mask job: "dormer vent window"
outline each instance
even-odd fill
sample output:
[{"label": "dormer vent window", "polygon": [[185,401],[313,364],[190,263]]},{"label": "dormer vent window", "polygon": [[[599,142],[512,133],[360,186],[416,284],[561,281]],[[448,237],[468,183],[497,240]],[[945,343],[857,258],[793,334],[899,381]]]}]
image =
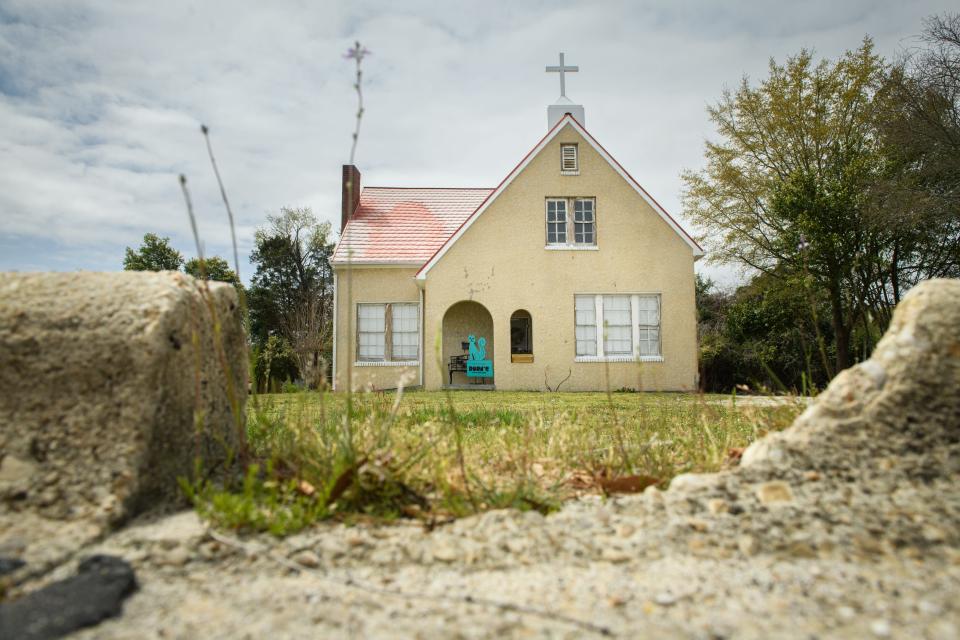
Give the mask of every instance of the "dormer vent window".
[{"label": "dormer vent window", "polygon": [[561,175],[579,175],[578,148],[576,144],[562,144],[560,148],[561,150]]}]

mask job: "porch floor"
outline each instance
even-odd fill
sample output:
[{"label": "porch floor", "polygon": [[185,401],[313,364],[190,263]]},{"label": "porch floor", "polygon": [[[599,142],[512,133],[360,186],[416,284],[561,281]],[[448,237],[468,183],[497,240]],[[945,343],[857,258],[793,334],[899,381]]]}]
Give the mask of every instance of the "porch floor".
[{"label": "porch floor", "polygon": [[496,391],[496,388],[494,384],[471,384],[452,384],[444,385],[442,389],[451,390],[461,390],[484,391]]}]

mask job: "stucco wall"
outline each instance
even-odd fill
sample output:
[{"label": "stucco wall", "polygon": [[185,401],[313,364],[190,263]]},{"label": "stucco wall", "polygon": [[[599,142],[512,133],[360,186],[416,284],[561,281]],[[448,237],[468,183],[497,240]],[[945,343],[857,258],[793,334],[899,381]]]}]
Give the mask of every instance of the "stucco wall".
[{"label": "stucco wall", "polygon": [[[336,338],[337,346],[335,375],[336,379],[336,388],[341,390],[346,388],[348,362],[356,363],[357,303],[420,302],[420,293],[413,278],[417,268],[378,268],[352,267],[352,301],[348,299],[348,274],[345,268],[339,266],[336,270],[337,276],[337,315]],[[353,389],[387,389],[396,387],[399,377],[406,374],[411,381],[408,385],[418,383],[419,367],[401,366],[358,366],[353,366]],[[348,329],[348,311],[353,316]]]},{"label": "stucco wall", "polygon": [[[494,354],[495,383],[498,389],[545,389],[545,376],[552,386],[571,373],[561,390],[585,390],[629,388],[652,390],[691,390],[696,388],[697,361],[693,255],[691,249],[604,159],[569,124],[542,150],[427,274],[424,317],[428,344],[433,344],[434,334],[449,307],[462,300],[474,300],[486,306],[494,320],[494,342],[502,346]],[[663,363],[575,363],[574,295],[578,293],[660,293],[662,306],[661,329]],[[545,250],[545,197],[596,197],[597,251]],[[520,308],[532,313],[534,363],[510,363],[509,316]],[[579,143],[580,175],[560,176],[559,147],[561,143]],[[430,357],[425,361],[425,387],[436,390],[446,379],[446,369]]]}]

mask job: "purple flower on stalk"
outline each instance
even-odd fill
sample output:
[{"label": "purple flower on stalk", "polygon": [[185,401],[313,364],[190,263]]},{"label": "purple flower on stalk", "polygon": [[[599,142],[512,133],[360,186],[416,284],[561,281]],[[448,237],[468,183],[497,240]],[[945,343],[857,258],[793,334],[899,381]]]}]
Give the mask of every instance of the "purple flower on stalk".
[{"label": "purple flower on stalk", "polygon": [[351,47],[343,57],[346,59],[356,59],[358,62],[371,53],[367,48],[362,46],[359,42],[356,42],[354,47]]}]

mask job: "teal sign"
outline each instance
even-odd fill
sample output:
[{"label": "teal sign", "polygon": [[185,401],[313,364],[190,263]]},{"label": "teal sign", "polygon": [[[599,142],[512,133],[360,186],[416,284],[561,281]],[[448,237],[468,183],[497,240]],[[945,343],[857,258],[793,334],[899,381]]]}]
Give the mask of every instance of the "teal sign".
[{"label": "teal sign", "polygon": [[469,343],[469,357],[466,363],[467,370],[465,374],[469,377],[486,378],[493,378],[493,369],[492,362],[486,359],[486,339],[481,336],[478,340],[473,334],[468,337]]}]

